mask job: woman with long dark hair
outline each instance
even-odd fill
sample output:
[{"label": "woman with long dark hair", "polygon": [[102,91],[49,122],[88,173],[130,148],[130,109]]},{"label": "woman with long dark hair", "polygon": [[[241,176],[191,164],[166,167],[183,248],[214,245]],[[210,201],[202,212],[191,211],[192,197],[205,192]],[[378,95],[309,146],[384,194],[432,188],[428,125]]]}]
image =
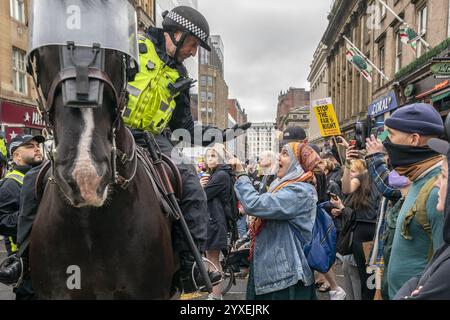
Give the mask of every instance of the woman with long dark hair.
[{"label": "woman with long dark hair", "polygon": [[[364,160],[356,160],[357,152],[351,145],[347,151],[347,160],[342,181],[342,193],[348,195],[343,203],[341,199],[335,200],[331,199],[332,204],[337,208],[332,210],[333,215],[350,216],[354,215],[356,221],[354,226],[353,237],[351,245],[351,251],[357,266],[360,280],[360,292],[362,300],[373,300],[375,292],[375,287],[368,283],[369,275],[366,271],[366,260],[363,243],[372,241],[375,233],[379,199],[380,195],[373,186]],[[359,292],[355,292],[356,298]]]}]

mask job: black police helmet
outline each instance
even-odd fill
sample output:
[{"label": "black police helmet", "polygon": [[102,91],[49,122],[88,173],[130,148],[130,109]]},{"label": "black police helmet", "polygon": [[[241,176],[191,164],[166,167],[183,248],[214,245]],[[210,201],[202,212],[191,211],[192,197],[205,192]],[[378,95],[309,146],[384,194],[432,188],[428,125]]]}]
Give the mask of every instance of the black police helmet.
[{"label": "black police helmet", "polygon": [[211,47],[209,46],[208,41],[210,34],[210,30],[209,25],[205,17],[201,13],[194,9],[190,7],[184,6],[179,6],[169,11],[165,11],[162,15],[164,19],[162,23],[163,29],[165,31],[175,31],[177,30],[189,32],[193,36],[197,38],[200,42],[200,46],[204,48],[209,51],[211,51]]}]

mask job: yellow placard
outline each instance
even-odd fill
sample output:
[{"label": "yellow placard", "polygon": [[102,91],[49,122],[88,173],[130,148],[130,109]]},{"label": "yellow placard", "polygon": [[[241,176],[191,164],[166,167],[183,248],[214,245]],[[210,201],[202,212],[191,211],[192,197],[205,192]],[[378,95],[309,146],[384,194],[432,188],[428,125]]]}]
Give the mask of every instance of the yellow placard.
[{"label": "yellow placard", "polygon": [[322,137],[337,136],[341,135],[341,131],[339,125],[334,109],[332,102],[327,104],[318,105],[314,106],[314,110],[320,129],[321,135]]}]

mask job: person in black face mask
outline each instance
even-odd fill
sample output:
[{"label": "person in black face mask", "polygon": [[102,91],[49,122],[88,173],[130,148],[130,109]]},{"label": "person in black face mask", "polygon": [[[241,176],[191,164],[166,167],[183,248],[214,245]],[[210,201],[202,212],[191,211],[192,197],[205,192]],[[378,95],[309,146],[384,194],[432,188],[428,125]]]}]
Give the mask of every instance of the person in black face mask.
[{"label": "person in black face mask", "polygon": [[428,144],[434,151],[446,156],[445,160],[442,167],[442,171],[435,185],[439,188],[439,196],[437,206],[437,210],[444,212],[445,218],[443,236],[444,244],[438,249],[433,257],[431,262],[420,277],[415,277],[408,281],[397,293],[395,300],[450,300],[450,283],[447,278],[450,272],[450,217],[449,213],[450,207],[450,195],[448,191],[448,173],[450,144],[446,141],[438,139],[431,139]]},{"label": "person in black face mask", "polygon": [[438,190],[434,185],[441,171],[443,156],[430,148],[427,144],[430,139],[440,137],[444,132],[443,122],[438,112],[430,104],[418,103],[403,107],[396,111],[385,123],[388,128],[389,138],[384,142],[384,146],[388,153],[393,167],[397,173],[408,178],[412,183],[398,216],[390,260],[387,272],[389,287],[389,298],[394,298],[400,288],[410,279],[423,271],[429,262],[433,254],[442,245],[443,214],[436,209],[436,204],[438,200]]}]

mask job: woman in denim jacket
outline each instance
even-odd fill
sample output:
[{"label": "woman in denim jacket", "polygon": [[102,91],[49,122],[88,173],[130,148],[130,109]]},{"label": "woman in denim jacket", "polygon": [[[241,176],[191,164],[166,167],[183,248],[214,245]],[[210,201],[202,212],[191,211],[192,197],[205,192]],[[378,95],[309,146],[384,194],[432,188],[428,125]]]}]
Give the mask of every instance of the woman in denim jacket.
[{"label": "woman in denim jacket", "polygon": [[317,195],[313,186],[307,182],[312,181],[313,173],[304,171],[297,160],[301,158],[302,143],[290,143],[283,148],[278,158],[278,167],[277,178],[271,185],[268,192],[260,195],[252,185],[239,160],[231,159],[232,168],[237,172],[238,179],[235,185],[236,194],[246,213],[256,218],[251,227],[252,241],[250,271],[247,289],[247,300],[289,300],[300,299],[309,300],[316,299],[313,273],[308,265],[303,249],[302,243],[295,235],[292,228],[300,229],[306,241],[310,241],[316,214]]}]

